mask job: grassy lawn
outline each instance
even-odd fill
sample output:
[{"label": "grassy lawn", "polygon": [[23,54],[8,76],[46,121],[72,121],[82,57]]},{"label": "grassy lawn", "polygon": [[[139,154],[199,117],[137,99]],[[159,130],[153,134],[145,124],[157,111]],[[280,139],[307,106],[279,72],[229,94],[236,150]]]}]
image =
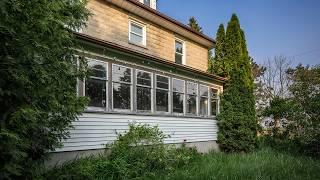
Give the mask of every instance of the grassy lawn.
[{"label": "grassy lawn", "polygon": [[203,156],[195,163],[177,170],[170,174],[158,174],[156,179],[215,179],[219,180],[224,179],[247,179],[245,180],[254,179],[291,179],[289,180],[298,179],[320,179],[320,160],[314,160],[307,157],[295,157],[291,155],[280,153],[274,150],[267,148],[248,154],[237,154],[211,153]]},{"label": "grassy lawn", "polygon": [[[242,179],[246,180],[255,179],[277,179],[281,180],[288,179],[292,180],[299,179],[303,180],[312,179],[320,179],[320,160],[317,160],[302,156],[295,156],[283,153],[273,150],[270,148],[264,148],[253,153],[243,154],[227,154],[214,152],[200,156],[196,160],[189,164],[174,170],[170,171],[170,173],[162,171],[155,171],[135,179],[192,179],[215,179],[219,180],[224,179]],[[57,168],[45,175],[45,179],[114,179],[109,176],[107,172],[111,170],[108,166],[101,168],[97,172],[96,168],[100,162],[105,160],[104,157],[93,158],[91,157],[67,163],[61,168]]]}]

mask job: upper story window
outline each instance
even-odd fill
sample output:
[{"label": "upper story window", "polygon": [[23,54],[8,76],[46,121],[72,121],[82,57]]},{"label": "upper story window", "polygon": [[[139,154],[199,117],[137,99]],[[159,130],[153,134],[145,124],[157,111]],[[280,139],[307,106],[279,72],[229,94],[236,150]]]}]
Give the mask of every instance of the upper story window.
[{"label": "upper story window", "polygon": [[143,0],[143,3],[148,6],[151,7],[151,0]]},{"label": "upper story window", "polygon": [[152,75],[151,73],[139,70],[137,70],[137,78],[136,87],[137,109],[139,111],[151,111],[151,107],[152,91]]},{"label": "upper story window", "polygon": [[106,92],[107,94],[107,64],[103,62],[94,60],[88,60],[88,65],[91,71],[90,70],[89,76],[85,81],[85,96],[89,97],[90,100],[88,105],[90,110],[91,109],[96,108],[100,108],[104,109],[106,107],[107,97]]},{"label": "upper story window", "polygon": [[146,26],[140,23],[130,20],[129,25],[129,42],[139,45],[144,46],[146,46]]},{"label": "upper story window", "polygon": [[175,62],[179,64],[185,64],[184,61],[184,42],[179,40],[175,40]]},{"label": "upper story window", "polygon": [[132,75],[132,69],[127,67],[122,66],[113,64],[112,68],[112,72],[113,98],[113,108],[116,109],[131,110],[131,102],[132,82],[132,78],[131,73]]}]

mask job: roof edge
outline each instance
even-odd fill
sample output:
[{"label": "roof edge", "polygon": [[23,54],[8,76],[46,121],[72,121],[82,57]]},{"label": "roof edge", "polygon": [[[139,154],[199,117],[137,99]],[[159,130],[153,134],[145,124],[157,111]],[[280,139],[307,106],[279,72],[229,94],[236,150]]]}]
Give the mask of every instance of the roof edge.
[{"label": "roof edge", "polygon": [[177,25],[205,39],[212,42],[214,44],[216,44],[216,41],[208,36],[202,33],[200,33],[194,30],[188,26],[166,15],[154,9],[143,4],[136,0],[127,0],[127,1],[140,7],[152,13]]}]

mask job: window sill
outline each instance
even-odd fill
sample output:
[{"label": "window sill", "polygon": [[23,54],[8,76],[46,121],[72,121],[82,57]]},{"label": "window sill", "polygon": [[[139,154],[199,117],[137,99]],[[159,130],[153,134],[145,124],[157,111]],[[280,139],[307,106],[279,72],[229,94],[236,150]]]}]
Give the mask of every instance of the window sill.
[{"label": "window sill", "polygon": [[133,112],[125,111],[127,112],[113,111],[93,110],[85,110],[84,113],[91,113],[108,114],[114,114],[127,115],[146,116],[163,117],[169,117],[190,118],[207,119],[216,120],[216,116],[194,116],[178,114],[174,114],[156,113],[151,113]]},{"label": "window sill", "polygon": [[127,42],[131,45],[133,45],[144,49],[148,50],[147,46],[145,45],[138,44],[131,41]]}]

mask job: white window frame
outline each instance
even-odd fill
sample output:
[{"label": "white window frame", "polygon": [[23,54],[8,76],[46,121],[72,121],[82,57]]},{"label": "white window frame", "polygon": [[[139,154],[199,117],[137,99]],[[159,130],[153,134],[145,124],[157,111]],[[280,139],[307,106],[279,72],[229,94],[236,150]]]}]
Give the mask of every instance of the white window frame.
[{"label": "white window frame", "polygon": [[[136,76],[135,74],[136,82],[136,94],[137,92],[137,86],[146,88],[150,88],[151,92],[151,104],[150,111],[148,110],[138,110],[137,99],[136,97],[136,108],[137,112],[144,112],[149,113],[154,112],[153,108],[154,106],[154,102],[153,98],[154,100],[153,95],[154,95],[153,90],[154,89],[153,84],[153,73],[151,72],[146,71],[142,70],[136,68]],[[138,83],[138,72],[142,72],[150,74],[151,80],[151,84],[150,86],[140,85]]]},{"label": "white window frame", "polygon": [[[146,24],[144,24],[140,22],[130,19],[129,20],[129,28],[128,35],[129,43],[130,43],[140,46],[146,46]],[[142,28],[142,40],[142,44],[136,43],[131,40],[131,33],[132,33],[138,36],[141,36],[141,35],[134,32],[131,32],[131,25],[133,24]]]},{"label": "white window frame", "polygon": [[[187,92],[185,93],[186,97],[186,103],[185,101],[186,107],[186,113],[187,115],[196,116],[198,115],[198,102],[199,92],[198,94],[199,90],[198,85],[200,83],[189,81],[187,81],[186,84],[186,90]],[[188,95],[195,96],[196,98],[196,110],[195,114],[191,113],[189,113],[187,107],[188,109],[188,104],[187,99]],[[189,83],[195,85],[196,87],[196,94],[189,94],[188,91],[188,85]]]},{"label": "white window frame", "polygon": [[[171,105],[172,110],[171,111],[173,115],[185,115],[186,109],[186,81],[182,79],[174,78],[172,78],[172,93],[171,100],[172,98]],[[176,93],[174,92],[181,94],[183,94],[183,111],[182,113],[174,112],[173,107],[174,107],[173,104],[174,104],[173,97],[173,93]],[[183,93],[176,91],[173,90],[173,82],[174,80],[183,81],[184,87]]]},{"label": "white window frame", "polygon": [[[106,111],[108,108],[108,100],[109,102],[108,93],[108,88],[109,78],[108,74],[109,76],[108,62],[103,61],[101,60],[90,58],[84,57],[89,61],[94,61],[105,64],[106,72],[106,97],[105,101],[106,105],[105,108],[100,107],[88,106],[87,105],[86,110],[93,111]],[[86,77],[83,81],[83,95],[86,96]]]},{"label": "white window frame", "polygon": [[[210,87],[207,85],[199,84],[199,111],[198,115],[202,117],[208,117],[209,115],[209,109],[210,111],[209,106],[210,96],[209,98],[210,93],[209,90],[210,92]],[[201,111],[201,98],[207,98],[207,113],[208,114],[204,115],[200,113]],[[207,89],[207,96],[201,96],[200,91],[201,93],[200,89],[201,91],[201,86],[204,87],[208,88]]]},{"label": "white window frame", "polygon": [[[173,101],[170,101],[171,97],[170,88],[171,90],[170,76],[168,76],[160,74],[155,74],[155,98],[154,102],[155,112],[161,114],[171,114],[172,110],[171,111],[171,107],[173,107]],[[157,111],[156,102],[157,104],[156,99],[156,91],[157,89],[167,91],[168,93],[168,110],[167,112],[163,111]],[[168,78],[168,89],[158,88],[157,85],[157,76],[160,76]]]},{"label": "white window frame", "polygon": [[[213,116],[214,117],[218,115],[220,110],[220,102],[219,93],[219,89],[215,87],[209,87],[209,99],[210,103],[209,103],[210,105],[209,110],[210,116]],[[212,98],[213,100],[211,90],[212,89],[218,90],[217,91],[217,96],[214,100],[216,100],[216,115],[213,115],[212,112]]]},{"label": "white window frame", "polygon": [[[114,82],[112,78],[111,81],[112,85],[111,96],[111,106],[113,111],[124,112],[132,112],[133,110],[133,68],[121,65],[122,64],[112,64],[111,73],[113,77],[113,70],[114,66],[117,66],[125,68],[129,68],[131,72],[131,81],[130,83],[122,82],[117,82],[119,81]],[[114,83],[118,83],[122,84],[121,83],[130,85],[130,108],[128,109],[124,109],[114,108],[114,100],[113,95]]]},{"label": "white window frame", "polygon": [[[186,65],[186,51],[185,42],[182,40],[176,37],[174,39],[174,55],[177,54],[182,55],[182,65]],[[176,51],[176,41],[181,43],[182,45],[183,50],[182,48],[182,54],[177,52]],[[176,59],[174,59],[174,62],[176,62]]]}]

